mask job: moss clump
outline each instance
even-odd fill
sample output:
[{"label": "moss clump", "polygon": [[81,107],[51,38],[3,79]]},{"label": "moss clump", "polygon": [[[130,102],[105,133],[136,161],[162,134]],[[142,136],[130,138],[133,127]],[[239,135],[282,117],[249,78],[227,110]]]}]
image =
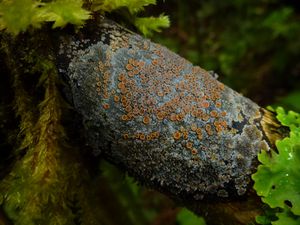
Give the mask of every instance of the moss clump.
[{"label": "moss clump", "polygon": [[117,10],[126,8],[127,12],[120,13],[130,18],[129,21],[134,25],[145,35],[151,35],[154,31],[158,32],[162,28],[169,27],[169,20],[167,16],[160,15],[159,17],[139,17],[138,14],[143,10],[145,6],[152,4],[156,4],[156,0],[86,0],[56,0],[43,2],[36,0],[7,0],[0,2],[0,30],[4,29],[8,32],[16,35],[27,30],[29,27],[40,28],[44,22],[51,22],[53,28],[64,27],[68,24],[72,24],[81,27],[91,17],[94,12],[99,12],[102,14],[108,13]]}]

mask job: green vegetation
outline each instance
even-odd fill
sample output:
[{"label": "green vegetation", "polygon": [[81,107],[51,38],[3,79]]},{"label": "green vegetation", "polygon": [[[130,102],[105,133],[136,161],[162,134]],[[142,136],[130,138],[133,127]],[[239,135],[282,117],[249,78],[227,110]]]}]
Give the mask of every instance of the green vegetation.
[{"label": "green vegetation", "polygon": [[299,224],[300,220],[300,192],[299,194],[300,186],[300,114],[290,111],[286,114],[283,108],[277,108],[276,112],[278,120],[285,126],[290,127],[290,136],[282,140],[278,140],[276,144],[278,153],[273,150],[270,152],[263,151],[259,154],[258,158],[262,165],[258,166],[257,172],[252,177],[255,182],[254,188],[259,196],[262,196],[262,201],[272,208],[275,215],[274,222],[270,217],[274,218],[274,215],[265,216],[259,217],[257,222],[264,224],[270,224],[283,225],[287,224],[294,225]]},{"label": "green vegetation", "polygon": [[91,18],[92,13],[98,11],[103,14],[106,12],[111,12],[125,7],[130,13],[130,19],[135,26],[145,35],[150,35],[154,31],[158,32],[162,28],[168,27],[170,23],[168,17],[162,15],[158,17],[140,17],[136,14],[143,11],[145,6],[156,3],[155,0],[106,0],[93,0],[89,1],[77,0],[60,0],[50,1],[28,0],[3,0],[0,4],[0,30],[4,30],[15,35],[25,31],[30,27],[39,28],[46,22],[53,22],[52,28],[64,27],[69,23],[81,27],[86,21]]}]

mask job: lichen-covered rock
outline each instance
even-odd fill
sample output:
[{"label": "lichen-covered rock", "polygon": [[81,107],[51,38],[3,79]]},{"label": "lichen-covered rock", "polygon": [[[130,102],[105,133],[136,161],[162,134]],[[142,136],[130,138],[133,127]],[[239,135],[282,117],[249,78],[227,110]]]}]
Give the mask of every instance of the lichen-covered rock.
[{"label": "lichen-covered rock", "polygon": [[210,73],[180,57],[166,48],[154,43],[136,34],[131,33],[111,22],[103,20],[99,26],[102,33],[94,40],[79,38],[70,42],[61,44],[60,54],[68,57],[70,62],[67,68],[61,68],[61,72],[67,76],[71,90],[74,105],[77,111],[82,115],[87,133],[89,145],[93,147],[95,154],[100,153],[143,183],[167,193],[172,196],[181,196],[187,199],[205,199],[234,197],[244,195],[250,180],[250,175],[256,167],[256,158],[259,151],[268,147],[260,127],[261,114],[259,106],[217,81]]}]

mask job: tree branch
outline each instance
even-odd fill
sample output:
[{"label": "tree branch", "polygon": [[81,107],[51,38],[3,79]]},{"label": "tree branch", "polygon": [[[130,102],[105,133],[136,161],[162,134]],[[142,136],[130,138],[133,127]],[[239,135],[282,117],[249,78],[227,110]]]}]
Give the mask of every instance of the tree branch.
[{"label": "tree branch", "polygon": [[77,34],[60,37],[58,56],[58,68],[67,80],[70,87],[71,97],[75,108],[82,116],[88,142],[96,155],[100,154],[120,168],[125,170],[139,182],[160,191],[205,217],[209,224],[246,224],[254,219],[260,212],[261,202],[252,189],[251,174],[255,171],[258,164],[257,155],[262,149],[267,151],[274,146],[274,141],[287,135],[287,130],[281,127],[273,114],[216,80],[210,73],[180,57],[166,48],[127,30],[108,20],[101,18],[96,25],[89,26]]}]

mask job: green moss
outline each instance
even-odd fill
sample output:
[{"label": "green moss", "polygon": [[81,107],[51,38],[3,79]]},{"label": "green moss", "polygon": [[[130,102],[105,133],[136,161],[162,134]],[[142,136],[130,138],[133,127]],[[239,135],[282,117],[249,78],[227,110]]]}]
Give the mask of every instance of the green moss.
[{"label": "green moss", "polygon": [[[151,4],[156,4],[156,0],[115,0],[111,1],[105,0],[91,0],[93,1],[85,0],[55,0],[44,2],[36,0],[6,0],[1,2],[0,3],[0,30],[4,30],[15,35],[25,31],[30,27],[39,28],[43,23],[48,22],[54,23],[53,24],[52,28],[63,27],[69,23],[80,27],[84,24],[86,20],[90,19],[93,12],[99,11],[103,14],[108,13],[121,8],[126,8],[129,12],[130,20],[144,35],[148,35],[155,31],[155,32],[159,32],[161,28],[169,27],[169,20],[167,16],[151,17],[145,17],[141,18],[136,14],[144,10],[144,7]],[[83,7],[84,3],[87,7]]]},{"label": "green moss", "polygon": [[[297,112],[290,111],[286,113],[283,108],[276,108],[277,118],[284,126],[288,126],[290,129],[290,136],[276,142],[276,145],[278,152],[273,151],[269,152],[263,151],[258,155],[258,159],[263,164],[258,167],[257,172],[252,177],[255,182],[254,187],[258,195],[262,197],[262,201],[267,204],[273,209],[280,209],[276,214],[277,220],[270,223],[273,224],[299,224],[300,214],[300,134],[300,116]],[[261,216],[258,222],[262,220]],[[289,223],[285,222],[290,221]]]}]

